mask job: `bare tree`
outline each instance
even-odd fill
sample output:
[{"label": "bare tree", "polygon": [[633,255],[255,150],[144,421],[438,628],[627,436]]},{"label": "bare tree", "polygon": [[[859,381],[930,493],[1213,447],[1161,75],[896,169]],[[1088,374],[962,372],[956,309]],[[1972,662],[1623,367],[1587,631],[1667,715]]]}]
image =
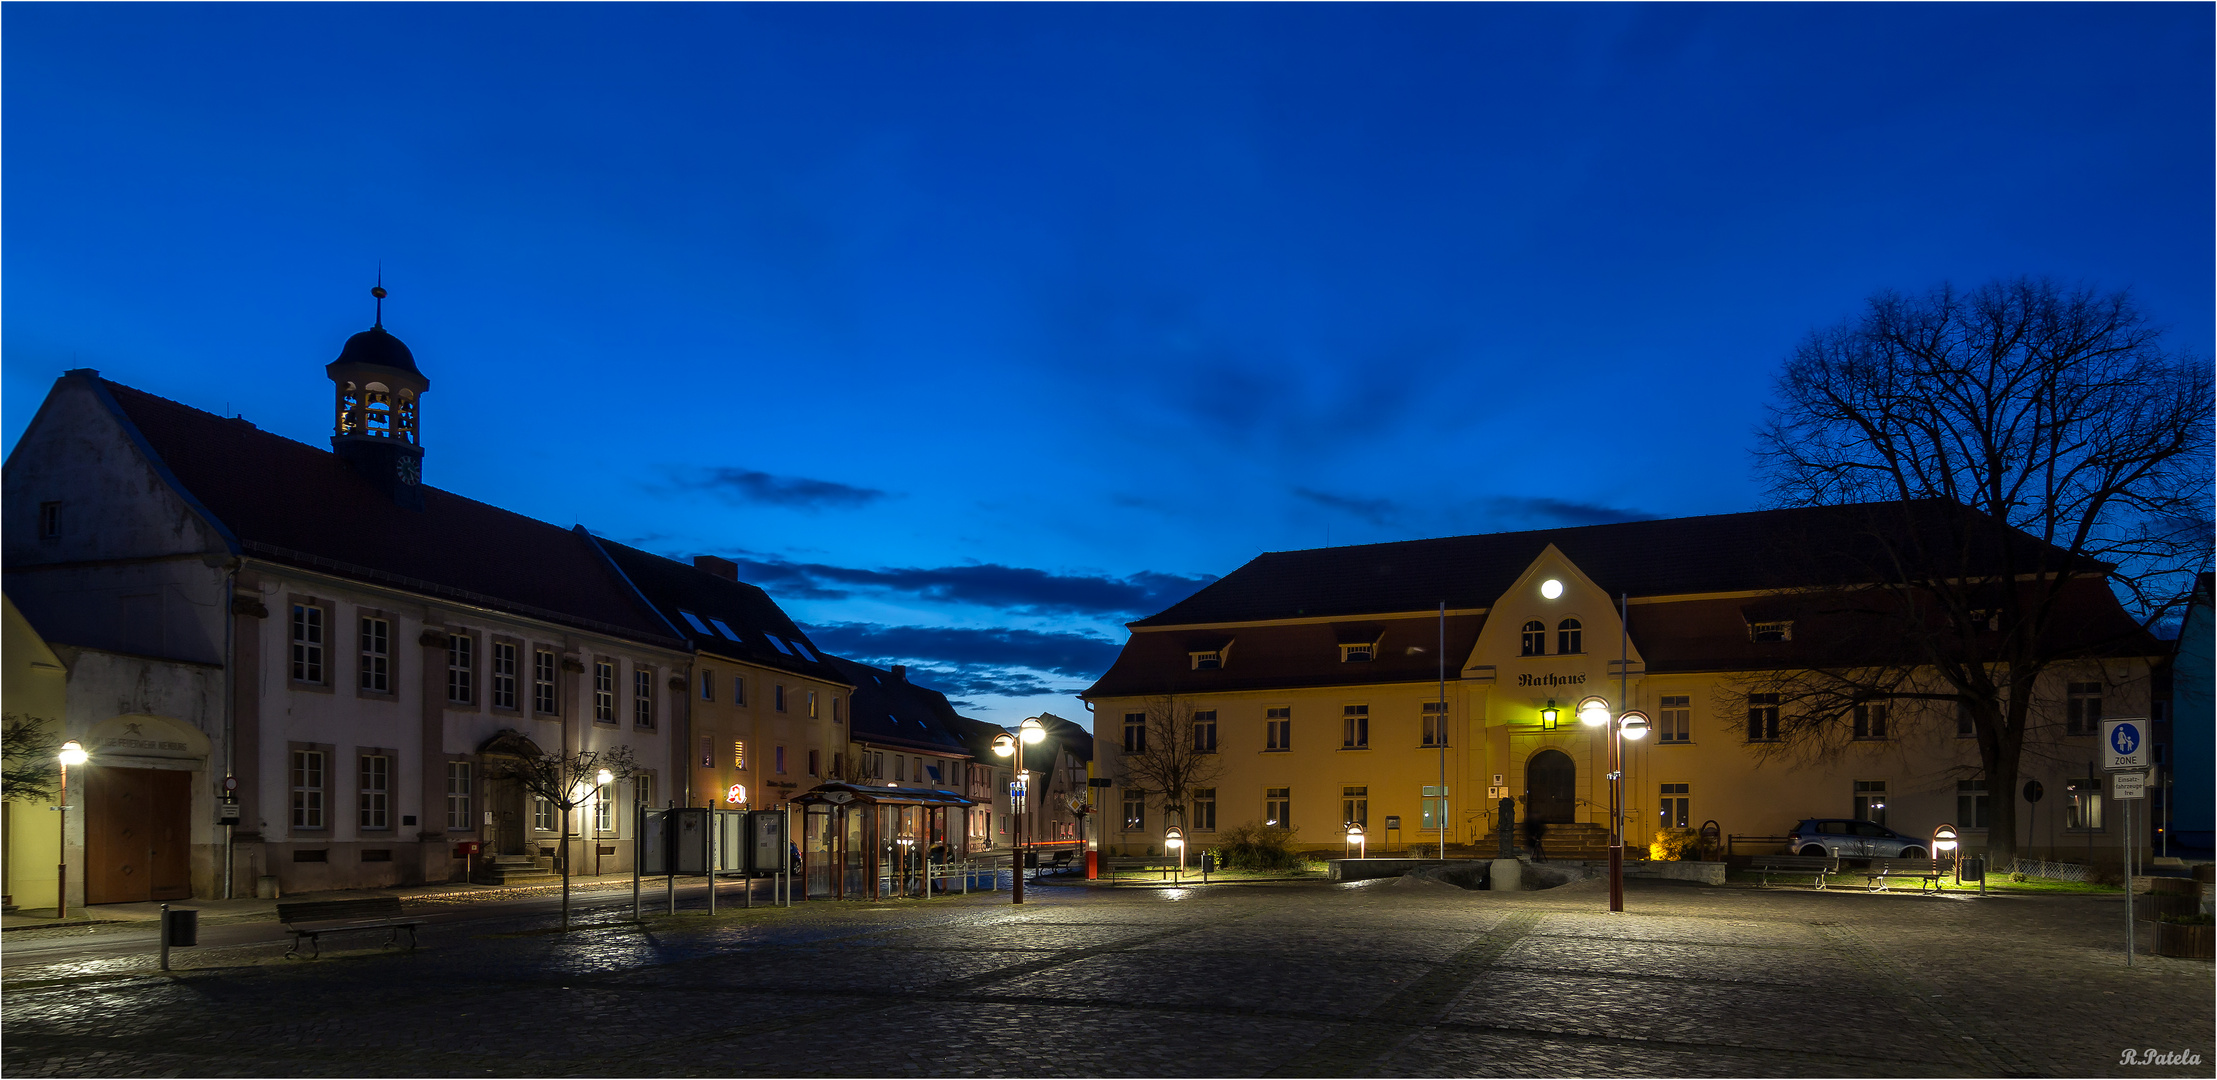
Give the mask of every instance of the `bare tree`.
[{"label": "bare tree", "polygon": [[1968,724],[1978,744],[1991,804],[1990,852],[2000,860],[2015,856],[2018,772],[2032,725],[2055,722],[2051,710],[2036,710],[2036,683],[2058,665],[2148,655],[2151,626],[2182,611],[2194,575],[2209,561],[2212,388],[2208,359],[2170,350],[2128,294],[2063,288],[2044,280],[2017,279],[1960,291],[1946,285],[1918,297],[1879,293],[1859,318],[1812,334],[1785,365],[1757,452],[1774,497],[1783,506],[1840,506],[1837,520],[1808,537],[1803,550],[1834,584],[1776,600],[1798,629],[1832,638],[1793,650],[1811,666],[1776,673],[1748,689],[1777,695],[1780,746],[1824,753],[1853,735],[1858,710],[1889,707],[1895,724]]},{"label": "bare tree", "polygon": [[548,801],[561,811],[562,888],[561,917],[564,929],[569,925],[571,863],[570,834],[572,812],[593,800],[601,784],[599,774],[606,771],[612,784],[629,778],[640,770],[629,747],[619,746],[608,749],[581,751],[567,755],[550,751],[533,756],[504,757],[487,763],[488,778],[509,780],[519,785],[527,794]]},{"label": "bare tree", "polygon": [[1173,816],[1182,827],[1193,789],[1213,783],[1222,773],[1222,761],[1217,753],[1213,712],[1207,713],[1206,723],[1197,723],[1194,706],[1171,695],[1146,700],[1144,721],[1136,746],[1127,738],[1116,761],[1122,786],[1160,798],[1167,818]]},{"label": "bare tree", "polygon": [[51,720],[6,713],[0,733],[0,759],[4,759],[4,773],[0,773],[0,794],[10,801],[34,801],[54,798],[58,790],[59,764],[57,756],[61,741],[56,733],[60,725]]}]

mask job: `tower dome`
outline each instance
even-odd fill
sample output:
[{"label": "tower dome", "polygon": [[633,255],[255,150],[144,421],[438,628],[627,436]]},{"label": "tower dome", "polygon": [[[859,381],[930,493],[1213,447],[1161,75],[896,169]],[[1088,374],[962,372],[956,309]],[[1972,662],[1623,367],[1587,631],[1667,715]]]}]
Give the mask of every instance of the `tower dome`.
[{"label": "tower dome", "polygon": [[382,300],[387,294],[380,284],[371,291],[377,302],[377,317],[371,328],[348,338],[339,357],[325,367],[335,389],[333,449],[360,473],[405,506],[422,507],[420,400],[429,385],[406,345],[382,327]]}]

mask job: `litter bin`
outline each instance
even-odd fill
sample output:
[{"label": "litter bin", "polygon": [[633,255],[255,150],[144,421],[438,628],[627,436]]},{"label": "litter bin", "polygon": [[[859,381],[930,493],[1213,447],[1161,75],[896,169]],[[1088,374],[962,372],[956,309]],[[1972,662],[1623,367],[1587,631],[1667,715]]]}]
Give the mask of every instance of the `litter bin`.
[{"label": "litter bin", "polygon": [[1961,880],[1968,882],[1977,882],[1982,881],[1985,875],[1985,856],[1963,858],[1960,869]]},{"label": "litter bin", "polygon": [[164,932],[166,945],[173,947],[193,947],[197,945],[197,909],[165,909],[163,913],[165,921]]}]

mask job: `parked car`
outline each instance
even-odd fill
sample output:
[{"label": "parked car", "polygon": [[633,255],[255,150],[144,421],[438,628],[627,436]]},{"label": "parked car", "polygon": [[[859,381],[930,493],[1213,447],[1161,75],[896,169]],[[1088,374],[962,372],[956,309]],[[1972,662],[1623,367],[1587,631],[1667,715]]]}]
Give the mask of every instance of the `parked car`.
[{"label": "parked car", "polygon": [[1798,855],[1869,858],[1919,858],[1929,855],[1929,841],[1899,833],[1875,822],[1855,819],[1804,819],[1788,835],[1788,851]]}]

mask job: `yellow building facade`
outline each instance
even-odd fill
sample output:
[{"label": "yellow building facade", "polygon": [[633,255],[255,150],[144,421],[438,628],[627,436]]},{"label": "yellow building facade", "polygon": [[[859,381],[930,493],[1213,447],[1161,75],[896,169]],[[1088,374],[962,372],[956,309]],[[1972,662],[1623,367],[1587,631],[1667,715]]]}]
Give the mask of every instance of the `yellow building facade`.
[{"label": "yellow building facade", "polygon": [[[61,659],[19,612],[12,600],[0,600],[0,710],[11,720],[19,718],[39,724],[58,743],[69,736],[65,731],[67,672]],[[4,804],[5,822],[5,893],[7,908],[54,908],[62,842],[54,798],[18,799],[11,793]],[[71,862],[81,868],[83,837],[81,821],[71,820]],[[83,885],[80,877],[72,883],[71,907],[82,905]],[[82,771],[78,791],[71,794],[73,804],[82,808]]]},{"label": "yellow building facade", "polygon": [[[1103,775],[1118,780],[1101,813],[1104,846],[1125,855],[1160,850],[1165,826],[1180,817],[1197,848],[1239,823],[1282,821],[1308,850],[1345,851],[1347,824],[1361,822],[1370,852],[1447,844],[1450,854],[1496,852],[1503,797],[1514,801],[1517,847],[1529,846],[1537,818],[1540,849],[1551,857],[1593,856],[1605,839],[1610,807],[1607,729],[1581,726],[1574,709],[1588,695],[1647,714],[1653,730],[1624,748],[1626,846],[1639,853],[1661,829],[1711,824],[1741,855],[1775,850],[1804,818],[1865,818],[1921,838],[1942,822],[1959,825],[1971,852],[1984,848],[1993,799],[2017,797],[2019,855],[2106,864],[2122,861],[2119,806],[2139,812],[2133,835],[2147,837],[2144,802],[2110,805],[2091,785],[2100,717],[2149,716],[2150,657],[2110,653],[2056,669],[2041,681],[2019,780],[2039,780],[2045,799],[1986,789],[1977,743],[1951,712],[1907,702],[1877,704],[1842,718],[1842,736],[1819,747],[1779,737],[1777,710],[1759,695],[1768,671],[1815,660],[1775,608],[1773,590],[1656,589],[1746,576],[1728,566],[1707,574],[1643,573],[1636,524],[1608,545],[1588,536],[1507,535],[1268,555],[1189,601],[1138,624],[1113,669],[1089,692]],[[1216,768],[1185,806],[1170,807],[1119,765],[1143,740],[1166,735],[1211,746]],[[1590,574],[1564,547],[1589,548],[1610,573]],[[1518,559],[1513,567],[1470,565],[1485,547]],[[1419,590],[1454,599],[1427,612],[1404,600]],[[2085,602],[2116,608],[2097,581]],[[1484,593],[1452,583],[1458,572],[1473,578]],[[1595,578],[1639,583],[1614,593]],[[1276,619],[1207,617],[1282,612]],[[1530,542],[1455,545],[1523,536]],[[1380,576],[1404,583],[1364,588]]]}]

